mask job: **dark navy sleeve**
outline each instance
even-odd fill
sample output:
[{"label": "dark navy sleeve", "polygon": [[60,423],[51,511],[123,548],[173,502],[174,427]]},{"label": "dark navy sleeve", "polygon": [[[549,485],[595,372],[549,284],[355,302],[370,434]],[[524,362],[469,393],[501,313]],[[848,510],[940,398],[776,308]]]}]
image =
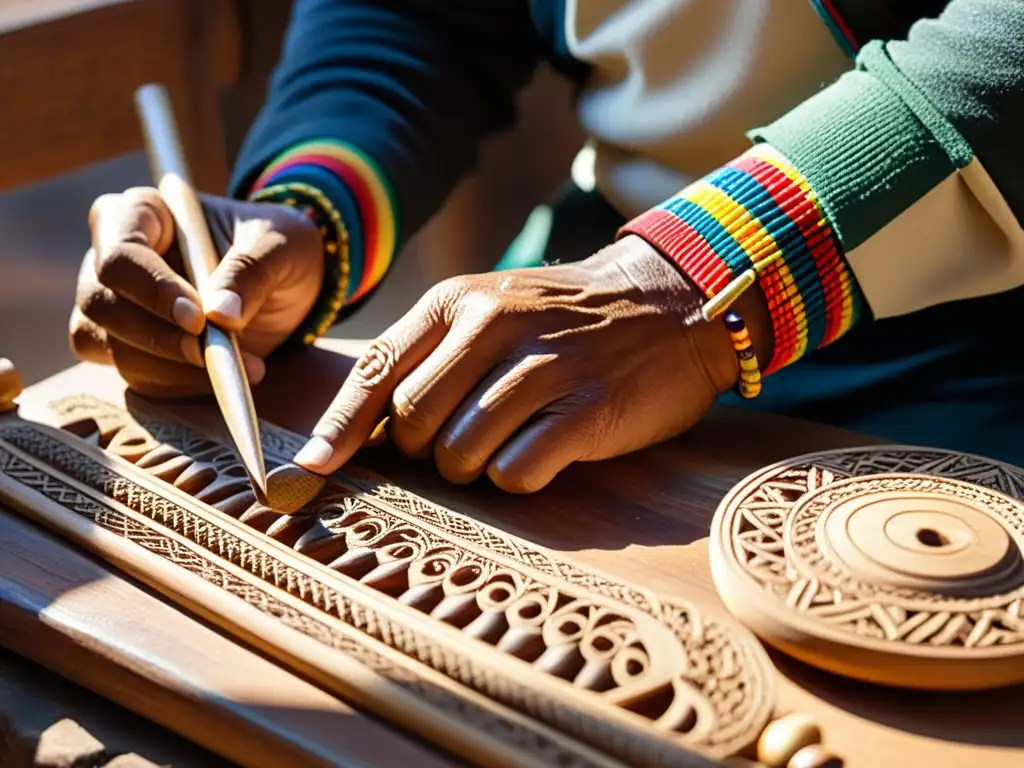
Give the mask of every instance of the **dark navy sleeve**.
[{"label": "dark navy sleeve", "polygon": [[514,124],[516,92],[531,79],[541,52],[527,0],[297,0],[286,35],[282,56],[270,82],[266,102],[243,144],[231,182],[231,195],[244,198],[268,165],[292,147],[311,141],[335,140],[363,155],[382,177],[397,209],[396,247],[436,212],[457,182],[473,168],[482,138]]}]

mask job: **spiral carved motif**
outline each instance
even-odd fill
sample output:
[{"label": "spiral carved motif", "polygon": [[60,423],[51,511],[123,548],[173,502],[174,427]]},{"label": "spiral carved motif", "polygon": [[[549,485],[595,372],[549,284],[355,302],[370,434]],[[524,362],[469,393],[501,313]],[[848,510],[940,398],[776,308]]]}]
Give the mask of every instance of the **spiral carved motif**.
[{"label": "spiral carved motif", "polygon": [[[686,602],[662,599],[642,589],[581,568],[472,520],[414,496],[374,475],[364,473],[331,481],[311,504],[292,515],[281,515],[257,503],[231,450],[195,429],[161,418],[136,421],[124,411],[91,398],[76,397],[52,404],[63,428],[230,515],[334,571],[460,631],[467,641],[484,643],[495,651],[570,685],[578,695],[612,711],[622,710],[681,747],[693,747],[717,756],[734,754],[754,741],[766,723],[774,701],[769,666],[759,645],[739,627],[706,620]],[[289,433],[264,425],[264,450],[271,473],[295,451],[301,441]],[[451,669],[445,672],[475,688],[473,679]],[[641,746],[618,745],[616,752],[643,751]],[[547,717],[562,718],[555,707]]]},{"label": "spiral carved motif", "polygon": [[1024,504],[1024,470],[981,458],[953,452],[894,446],[814,454],[774,465],[742,481],[721,504],[713,523],[711,543],[712,570],[717,588],[730,609],[767,642],[807,662],[838,673],[879,683],[930,689],[986,688],[1024,681]]}]

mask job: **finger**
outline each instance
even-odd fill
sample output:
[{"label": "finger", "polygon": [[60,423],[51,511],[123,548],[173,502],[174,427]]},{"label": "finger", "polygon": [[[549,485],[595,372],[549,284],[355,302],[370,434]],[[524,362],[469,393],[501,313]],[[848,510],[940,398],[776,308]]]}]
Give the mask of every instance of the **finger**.
[{"label": "finger", "polygon": [[112,364],[113,360],[107,345],[107,339],[106,332],[85,316],[77,306],[73,308],[69,324],[69,341],[72,352],[82,361],[103,364]]},{"label": "finger", "polygon": [[198,337],[147,312],[137,305],[98,283],[80,285],[76,304],[83,315],[104,330],[108,339],[113,338],[158,357],[201,368],[204,364]]},{"label": "finger", "polygon": [[89,212],[89,224],[94,247],[101,244],[113,245],[124,242],[132,242],[149,247],[160,255],[165,255],[173,244],[175,236],[174,218],[156,188],[148,187],[132,187],[119,194],[105,194],[95,200]]},{"label": "finger", "polygon": [[90,222],[96,276],[103,285],[163,320],[177,325],[187,332],[198,335],[205,323],[199,295],[183,276],[176,273],[166,258],[172,250],[174,227],[170,212],[154,189],[132,189],[120,195],[104,195],[97,199],[90,210]]},{"label": "finger", "polygon": [[559,472],[585,456],[588,443],[588,431],[585,419],[578,412],[549,410],[539,416],[501,448],[488,465],[487,474],[498,487],[510,493],[530,493],[540,490],[550,483]]},{"label": "finger", "polygon": [[[255,218],[237,224],[230,236],[232,245],[204,288],[202,299],[207,318],[228,330],[242,331],[260,311],[276,289],[287,281],[292,270],[296,249],[304,247],[302,243],[289,242],[289,238],[281,234],[269,219]],[[292,237],[309,236],[314,241],[317,233],[311,228],[297,228]]]},{"label": "finger", "polygon": [[499,326],[483,327],[476,319],[456,323],[436,348],[396,386],[392,399],[392,415],[390,433],[395,445],[407,455],[416,457],[428,454],[435,437],[460,405],[503,358],[507,347],[507,334]]},{"label": "finger", "polygon": [[485,470],[491,458],[507,440],[537,413],[563,396],[564,378],[556,355],[530,355],[495,370],[461,406],[456,413],[441,430],[434,445],[434,460],[441,475],[453,483],[468,483],[478,478]]},{"label": "finger", "polygon": [[356,364],[329,408],[314,429],[312,439],[295,455],[294,462],[312,471],[325,474],[335,471],[356,452],[381,421],[396,385],[427,357],[443,339],[449,328],[435,305],[436,297],[429,293],[400,320],[370,345]]},{"label": "finger", "polygon": [[[190,365],[158,357],[112,337],[108,344],[114,364],[131,389],[142,395],[163,398],[178,398],[210,393],[212,389],[208,374],[203,370]],[[243,359],[250,384],[258,384],[265,375],[265,365],[258,359],[243,353]]]}]

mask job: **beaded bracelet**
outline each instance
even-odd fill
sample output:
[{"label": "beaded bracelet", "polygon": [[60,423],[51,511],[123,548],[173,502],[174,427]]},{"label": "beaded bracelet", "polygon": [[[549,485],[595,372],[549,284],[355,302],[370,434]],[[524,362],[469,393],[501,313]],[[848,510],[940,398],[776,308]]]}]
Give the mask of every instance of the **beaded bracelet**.
[{"label": "beaded bracelet", "polygon": [[755,350],[744,322],[736,312],[730,310],[724,314],[724,323],[729,333],[733,347],[737,355],[739,366],[739,377],[737,381],[737,392],[745,399],[754,399],[760,394],[762,387],[762,377]]},{"label": "beaded bracelet", "polygon": [[300,340],[302,344],[309,345],[322,336],[334,323],[345,304],[349,287],[350,257],[348,233],[336,208],[322,192],[313,186],[302,183],[286,183],[263,188],[250,197],[252,202],[273,203],[289,206],[302,212],[314,222],[322,237],[325,261],[325,275],[321,291],[313,307],[304,322],[289,341]]}]

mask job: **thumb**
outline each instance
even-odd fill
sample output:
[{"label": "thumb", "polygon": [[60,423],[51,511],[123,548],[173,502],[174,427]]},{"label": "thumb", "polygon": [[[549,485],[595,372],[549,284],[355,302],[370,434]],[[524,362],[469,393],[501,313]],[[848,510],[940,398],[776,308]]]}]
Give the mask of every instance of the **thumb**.
[{"label": "thumb", "polygon": [[202,292],[203,307],[207,318],[226,330],[240,332],[256,317],[274,291],[282,284],[288,269],[289,249],[282,247],[285,239],[277,234],[267,221],[240,221],[236,219],[232,234],[233,242]]}]

